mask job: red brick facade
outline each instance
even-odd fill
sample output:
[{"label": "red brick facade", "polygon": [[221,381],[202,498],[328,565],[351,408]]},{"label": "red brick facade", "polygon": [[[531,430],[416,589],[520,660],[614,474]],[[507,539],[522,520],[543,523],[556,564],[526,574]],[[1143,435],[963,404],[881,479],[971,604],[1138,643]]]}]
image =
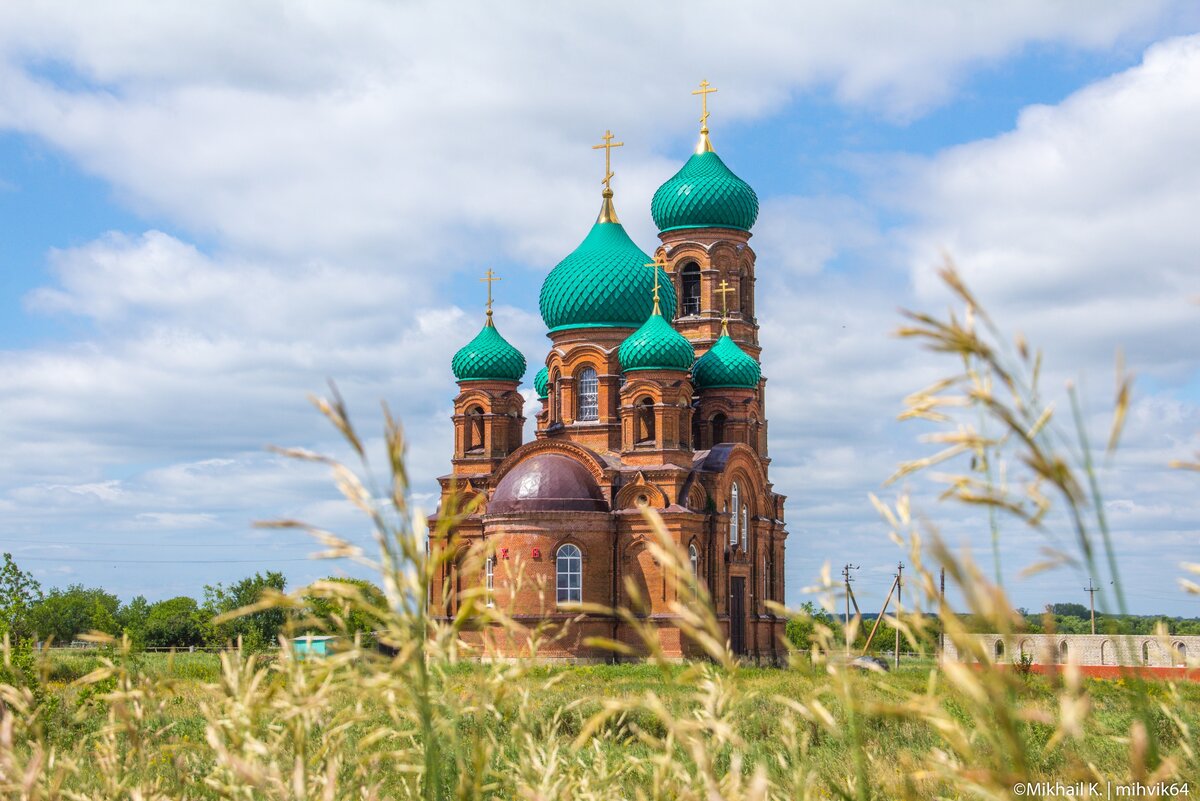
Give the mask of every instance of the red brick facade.
[{"label": "red brick facade", "polygon": [[[454,473],[442,478],[443,502],[455,488],[484,496],[478,509],[457,530],[465,544],[485,539],[491,556],[491,601],[527,630],[516,633],[493,626],[470,632],[464,638],[502,656],[521,657],[536,649],[539,659],[612,659],[612,654],[588,647],[587,638],[599,635],[638,646],[631,631],[611,615],[565,613],[558,603],[558,584],[564,584],[570,597],[573,567],[579,564],[578,597],[585,603],[631,608],[658,627],[661,648],[666,655],[685,659],[700,652],[683,638],[670,609],[672,602],[695,602],[691,585],[667,578],[647,548],[648,524],[638,509],[645,504],[657,509],[682,552],[695,554],[696,577],[708,588],[719,620],[736,653],[763,660],[782,660],[784,620],[768,609],[767,601],[784,601],[784,497],[774,492],[768,473],[765,379],[755,388],[694,389],[688,372],[642,371],[622,376],[617,350],[631,329],[589,328],[553,332],[546,360],[550,378],[548,397],[537,417],[536,441],[521,444],[521,405],[516,382],[465,381],[455,402]],[[721,336],[721,310],[714,290],[724,279],[739,291],[730,298],[729,334],[755,360],[760,352],[753,309],[754,255],[745,232],[713,228],[664,233],[658,254],[664,256],[680,302],[674,327],[692,342],[698,358]],[[430,600],[435,613],[448,618],[458,612],[464,590],[487,588],[487,566],[451,560]],[[585,368],[595,369],[598,384],[596,420],[579,420],[579,378]],[[700,308],[683,308],[681,272],[700,273]],[[643,601],[637,608],[625,588],[631,579]]]}]

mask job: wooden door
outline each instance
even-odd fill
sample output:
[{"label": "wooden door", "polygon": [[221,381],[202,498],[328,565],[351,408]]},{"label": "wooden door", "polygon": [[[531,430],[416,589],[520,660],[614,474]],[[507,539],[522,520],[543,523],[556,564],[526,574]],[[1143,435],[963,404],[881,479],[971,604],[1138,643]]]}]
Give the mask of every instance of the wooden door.
[{"label": "wooden door", "polygon": [[731,577],[730,617],[730,637],[732,650],[736,654],[745,654],[745,577]]}]

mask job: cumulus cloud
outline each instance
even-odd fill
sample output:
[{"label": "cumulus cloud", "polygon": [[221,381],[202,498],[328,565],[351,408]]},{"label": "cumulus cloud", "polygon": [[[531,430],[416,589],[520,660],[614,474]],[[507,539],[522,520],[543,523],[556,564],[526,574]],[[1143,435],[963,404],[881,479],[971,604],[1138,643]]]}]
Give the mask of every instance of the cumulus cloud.
[{"label": "cumulus cloud", "polygon": [[[1172,6],[1147,2],[881,8],[876,4],[761,6],[545,7],[536,18],[520,8],[350,2],[327,8],[231,2],[158,10],[119,3],[62,14],[41,3],[0,7],[0,127],[48,142],[166,230],[116,232],[49,254],[50,282],[24,299],[29,313],[89,324],[78,339],[0,352],[0,498],[6,536],[24,541],[74,531],[82,541],[143,543],[152,555],[190,543],[227,555],[229,565],[138,573],[38,561],[38,570],[75,570],[125,593],[176,594],[256,568],[239,560],[248,550],[287,560],[306,553],[307,542],[274,540],[249,528],[251,519],[289,514],[362,538],[365,528],[334,496],[322,471],[264,453],[267,442],[342,452],[303,398],[333,376],[368,434],[378,431],[377,401],[386,397],[407,424],[416,494],[431,507],[450,454],[450,355],[482,322],[444,291],[456,271],[501,261],[536,276],[577,243],[596,209],[597,169],[582,145],[609,127],[627,142],[618,166],[618,203],[637,242],[654,242],[645,206],[695,130],[695,110],[686,90],[699,77],[722,78],[716,111],[726,129],[776,115],[800,92],[829,91],[840,104],[903,121],[949,100],[971,70],[1039,44],[1076,49],[1127,47],[1153,37]],[[1130,361],[1163,383],[1131,410],[1127,456],[1111,477],[1116,534],[1143,582],[1184,550],[1184,534],[1200,517],[1183,478],[1163,475],[1163,463],[1197,448],[1195,398],[1176,397],[1197,361],[1194,341],[1173,334],[1194,319],[1184,307],[1197,241],[1187,211],[1195,207],[1196,43],[1188,38],[1152,47],[1143,64],[1051,106],[1027,109],[1008,134],[895,165],[893,181],[870,196],[765,196],[756,238],[775,487],[791,497],[790,601],[826,558],[839,563],[883,542],[882,529],[863,499],[914,447],[914,429],[891,423],[903,396],[943,371],[924,354],[887,337],[898,307],[942,303],[926,271],[941,246],[952,251],[999,315],[1043,341],[1068,364],[1106,376],[1117,340],[1129,347]],[[531,298],[507,297],[496,318],[536,371],[546,340]],[[1006,537],[1006,565],[1025,564],[1041,540],[1021,530]],[[978,519],[951,517],[946,532],[980,543]],[[1152,556],[1131,547],[1149,531],[1167,550]],[[328,567],[288,564],[296,581],[327,573]],[[526,388],[527,417],[540,405]],[[740,46],[710,47],[715,35]]]}]

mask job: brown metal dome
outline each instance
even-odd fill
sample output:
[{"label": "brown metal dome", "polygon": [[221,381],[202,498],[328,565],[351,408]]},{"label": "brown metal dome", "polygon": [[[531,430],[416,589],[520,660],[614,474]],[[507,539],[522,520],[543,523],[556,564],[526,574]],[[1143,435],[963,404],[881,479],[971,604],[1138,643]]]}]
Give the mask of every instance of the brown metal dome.
[{"label": "brown metal dome", "polygon": [[533,511],[608,511],[608,506],[595,479],[586,467],[574,459],[558,453],[541,453],[533,456],[521,462],[504,475],[497,486],[488,505],[488,514]]}]

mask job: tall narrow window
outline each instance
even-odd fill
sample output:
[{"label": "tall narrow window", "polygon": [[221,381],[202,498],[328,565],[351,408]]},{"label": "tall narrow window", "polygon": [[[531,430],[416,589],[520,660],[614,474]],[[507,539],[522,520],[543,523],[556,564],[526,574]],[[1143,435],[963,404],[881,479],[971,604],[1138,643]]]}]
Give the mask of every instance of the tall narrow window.
[{"label": "tall narrow window", "polygon": [[598,403],[599,387],[597,371],[591,367],[585,367],[579,372],[576,384],[576,389],[578,397],[576,419],[582,421],[593,421],[598,420]]},{"label": "tall narrow window", "polygon": [[739,277],[738,281],[739,287],[739,309],[743,319],[750,320],[753,316],[752,299],[753,293],[752,289],[753,283],[749,276],[744,271]]},{"label": "tall narrow window", "polygon": [[691,567],[693,578],[698,578],[699,572],[699,555],[698,550],[695,544],[691,544],[689,547],[689,560]]},{"label": "tall narrow window", "polygon": [[654,401],[649,397],[644,397],[637,402],[635,415],[636,443],[653,443],[656,437],[655,424]]},{"label": "tall narrow window", "polygon": [[494,598],[493,594],[494,586],[494,557],[487,557],[485,564],[485,585],[487,593],[486,598],[486,605],[490,607],[494,606]]},{"label": "tall narrow window", "polygon": [[715,414],[711,420],[712,428],[712,445],[714,446],[725,441],[725,430],[726,416],[722,413]]},{"label": "tall narrow window", "polygon": [[742,514],[740,529],[743,548],[748,550],[750,545],[750,532],[748,508],[748,504],[743,503],[741,507],[741,516]]},{"label": "tall narrow window", "polygon": [[467,410],[465,451],[469,452],[480,451],[484,446],[484,428],[483,409],[479,406],[472,406]]},{"label": "tall narrow window", "polygon": [[740,537],[739,529],[741,517],[740,488],[736,482],[732,485],[731,496],[731,513],[730,534],[730,545],[735,546],[739,543]]},{"label": "tall narrow window", "polygon": [[680,315],[685,316],[696,315],[700,314],[700,285],[700,268],[693,262],[685,266],[681,272],[681,279],[682,301]]},{"label": "tall narrow window", "polygon": [[550,421],[553,423],[561,421],[561,402],[559,373],[557,368],[551,373],[549,382],[550,404]]},{"label": "tall narrow window", "polygon": [[566,544],[559,548],[556,558],[556,579],[557,603],[581,602],[581,570],[582,564],[581,553],[578,547],[572,544]]}]

